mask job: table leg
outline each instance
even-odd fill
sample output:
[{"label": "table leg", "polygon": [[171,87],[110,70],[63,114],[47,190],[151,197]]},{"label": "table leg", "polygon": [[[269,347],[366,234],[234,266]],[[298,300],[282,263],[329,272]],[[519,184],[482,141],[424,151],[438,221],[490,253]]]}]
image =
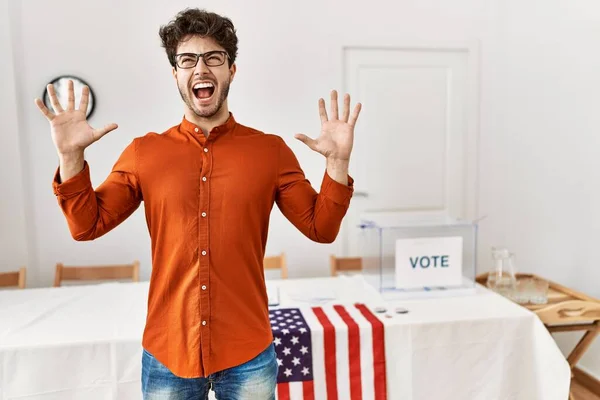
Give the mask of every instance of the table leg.
[{"label": "table leg", "polygon": [[598,334],[600,330],[600,320],[595,322],[596,329],[587,331],[568,357],[567,360],[571,368],[574,368],[575,366],[590,346],[595,338]]}]

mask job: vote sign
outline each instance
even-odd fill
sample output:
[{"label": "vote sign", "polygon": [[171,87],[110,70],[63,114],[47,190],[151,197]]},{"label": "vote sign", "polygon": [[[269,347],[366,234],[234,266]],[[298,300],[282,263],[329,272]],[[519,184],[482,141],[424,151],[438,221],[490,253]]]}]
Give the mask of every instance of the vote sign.
[{"label": "vote sign", "polygon": [[403,289],[409,289],[431,287],[460,286],[462,282],[462,269],[463,237],[427,237],[423,238],[397,239],[396,244],[395,260],[396,268],[396,288]]}]

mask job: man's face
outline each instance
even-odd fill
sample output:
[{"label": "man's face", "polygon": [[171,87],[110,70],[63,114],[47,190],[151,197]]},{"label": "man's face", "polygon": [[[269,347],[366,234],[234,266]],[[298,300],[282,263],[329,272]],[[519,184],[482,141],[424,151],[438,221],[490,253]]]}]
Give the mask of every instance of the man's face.
[{"label": "man's face", "polygon": [[[235,64],[229,67],[229,59],[225,56],[225,62],[219,66],[207,66],[201,57],[194,68],[182,68],[178,66],[172,70],[181,96],[188,108],[201,118],[210,118],[217,114],[227,99],[230,84],[235,74],[236,69]],[[180,43],[175,54],[190,53],[206,53],[214,50],[225,51],[211,38],[205,38],[198,36],[190,36]]]}]

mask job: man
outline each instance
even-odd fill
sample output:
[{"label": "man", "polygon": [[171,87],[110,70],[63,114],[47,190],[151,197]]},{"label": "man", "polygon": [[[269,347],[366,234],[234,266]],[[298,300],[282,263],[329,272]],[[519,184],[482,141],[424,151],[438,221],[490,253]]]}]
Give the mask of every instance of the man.
[{"label": "man", "polygon": [[360,111],[359,103],[350,115],[350,96],[344,96],[342,113],[338,113],[337,93],[332,91],[329,116],[322,98],[318,101],[322,128],[317,140],[300,134],[295,137],[326,157],[326,169],[319,194],[311,187],[291,150],[279,136],[264,133],[239,124],[228,110],[227,95],[236,73],[237,38],[232,22],[227,18],[198,9],[186,9],[159,31],[184,105],[184,116],[182,122],[161,134],[153,133],[134,139],[123,152],[105,181],[95,191],[91,186],[88,163],[84,160],[84,149],[115,128],[116,123],[94,130],[86,121],[89,90],[84,87],[79,108],[75,110],[73,86],[70,82],[67,109],[62,108],[52,86],[48,87],[54,112],[49,111],[38,98],[35,103],[50,122],[52,137],[60,158],[52,187],[75,240],[94,240],[122,223],[144,201],[148,228],[151,236],[152,262],[147,320],[143,336],[142,389],[145,399],[187,399],[206,398],[211,387],[219,399],[274,399],[278,367],[273,346],[262,263],[266,244],[270,212],[275,202],[282,212],[304,235],[316,242],[329,243],[335,239],[353,191],[352,179],[348,175],[348,164],[353,142],[354,127]]}]

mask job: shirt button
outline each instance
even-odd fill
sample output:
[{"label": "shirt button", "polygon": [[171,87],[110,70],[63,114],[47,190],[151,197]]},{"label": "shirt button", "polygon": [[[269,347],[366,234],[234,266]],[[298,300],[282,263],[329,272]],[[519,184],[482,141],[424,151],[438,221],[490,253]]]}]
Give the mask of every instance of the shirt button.
[{"label": "shirt button", "polygon": [[197,128],[195,128],[195,132],[198,132],[200,130]]},{"label": "shirt button", "polygon": [[202,212],[201,216],[202,214],[202,217],[206,217],[207,213],[206,215],[206,212]]},{"label": "shirt button", "polygon": [[206,290],[207,286],[206,288],[206,285],[202,285],[201,289],[202,287],[202,290]]},{"label": "shirt button", "polygon": [[207,178],[206,177],[202,177],[202,181],[206,182]]},{"label": "shirt button", "polygon": [[202,321],[202,325],[205,326],[206,325],[206,321]]},{"label": "shirt button", "polygon": [[208,254],[207,253],[207,252],[203,250],[201,254],[204,255]]},{"label": "shirt button", "polygon": [[208,152],[209,151],[208,148],[205,147],[204,150],[204,152]]}]

